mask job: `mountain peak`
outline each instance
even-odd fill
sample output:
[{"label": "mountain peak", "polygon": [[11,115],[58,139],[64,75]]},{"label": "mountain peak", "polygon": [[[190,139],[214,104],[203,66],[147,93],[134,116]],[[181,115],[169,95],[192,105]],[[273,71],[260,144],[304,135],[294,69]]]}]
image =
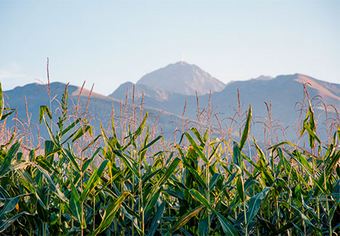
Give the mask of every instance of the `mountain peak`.
[{"label": "mountain peak", "polygon": [[[190,67],[191,64],[185,61],[181,61],[183,60],[173,63],[173,65],[189,65]],[[170,63],[170,65],[171,65],[171,64]]]},{"label": "mountain peak", "polygon": [[255,78],[252,79],[257,80],[261,80],[265,81],[268,80],[272,80],[273,78],[273,77],[265,75],[261,75]]},{"label": "mountain peak", "polygon": [[137,83],[137,85],[143,85],[155,90],[160,90],[187,95],[194,95],[197,93],[199,95],[207,94],[211,92],[217,92],[223,90],[225,84],[212,76],[208,73],[204,71],[199,67],[193,64],[190,64],[184,61],[180,61],[156,70],[143,76]]}]

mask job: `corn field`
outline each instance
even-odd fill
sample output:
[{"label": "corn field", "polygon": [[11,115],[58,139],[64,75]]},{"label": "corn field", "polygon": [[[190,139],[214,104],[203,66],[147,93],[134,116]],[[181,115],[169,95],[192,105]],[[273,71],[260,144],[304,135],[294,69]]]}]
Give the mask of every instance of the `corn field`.
[{"label": "corn field", "polygon": [[[40,121],[49,133],[49,138],[39,150],[22,148],[21,141],[15,134],[6,142],[0,141],[0,235],[7,235],[340,235],[340,189],[339,142],[340,134],[339,125],[330,143],[322,143],[317,134],[313,109],[310,105],[302,125],[301,135],[306,135],[309,140],[309,148],[301,147],[289,141],[275,144],[268,148],[264,148],[249,136],[253,112],[250,107],[247,113],[247,118],[239,141],[230,142],[224,139],[214,137],[208,130],[200,132],[195,128],[183,133],[180,140],[167,150],[161,148],[162,137],[151,138],[146,124],[147,113],[138,127],[126,130],[127,136],[119,139],[113,120],[111,130],[101,128],[101,134],[88,139],[81,149],[75,147],[85,136],[89,137],[92,131],[91,126],[82,118],[70,120],[67,115],[68,111],[68,96],[66,88],[60,106],[61,114],[56,124],[52,124],[52,113],[47,106],[40,106]],[[14,110],[5,107],[0,84],[0,122],[4,123]],[[257,152],[251,155],[244,149],[250,143]]]}]

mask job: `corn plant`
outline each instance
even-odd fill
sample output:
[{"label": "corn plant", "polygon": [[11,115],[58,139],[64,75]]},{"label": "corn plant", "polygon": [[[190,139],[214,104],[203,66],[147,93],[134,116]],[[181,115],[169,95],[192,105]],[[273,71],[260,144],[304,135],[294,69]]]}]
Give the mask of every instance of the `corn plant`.
[{"label": "corn plant", "polygon": [[[40,106],[40,121],[49,133],[49,138],[45,140],[43,148],[24,150],[20,140],[14,134],[8,142],[1,143],[0,152],[0,234],[9,235],[209,235],[338,235],[340,214],[339,147],[340,129],[336,131],[330,143],[322,143],[317,134],[317,127],[312,106],[309,106],[300,136],[306,136],[309,141],[309,148],[301,147],[289,141],[278,143],[265,148],[251,137],[252,111],[249,107],[241,138],[230,145],[230,141],[212,134],[209,129],[201,133],[194,127],[182,134],[181,140],[165,149],[159,143],[165,141],[161,135],[152,139],[146,123],[147,113],[138,127],[129,126],[123,131],[124,137],[117,133],[117,126],[112,118],[111,130],[101,128],[100,133],[95,136],[91,126],[83,117],[69,118],[68,92],[66,87],[60,103],[61,112],[54,125],[53,113],[48,106]],[[13,110],[5,108],[0,84],[0,121],[7,120]],[[256,151],[252,156],[244,150],[244,146],[251,143]]]}]

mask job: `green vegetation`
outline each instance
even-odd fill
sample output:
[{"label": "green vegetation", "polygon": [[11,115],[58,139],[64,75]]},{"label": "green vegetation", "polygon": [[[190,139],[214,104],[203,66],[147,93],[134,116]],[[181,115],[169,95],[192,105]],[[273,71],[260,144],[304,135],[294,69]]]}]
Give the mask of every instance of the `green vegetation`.
[{"label": "green vegetation", "polygon": [[[0,146],[0,234],[9,235],[94,235],[98,234],[113,235],[300,235],[331,235],[339,233],[340,172],[339,161],[340,156],[339,145],[340,132],[339,127],[329,144],[321,143],[316,133],[316,127],[312,107],[310,106],[303,124],[302,134],[309,137],[310,148],[306,149],[289,142],[279,143],[263,151],[255,140],[251,141],[257,151],[256,155],[249,156],[243,149],[248,144],[252,113],[249,107],[242,136],[239,143],[215,138],[209,133],[209,129],[201,134],[195,127],[183,134],[180,142],[167,150],[161,148],[162,137],[150,138],[146,125],[147,114],[139,127],[127,129],[127,137],[122,139],[116,134],[114,121],[111,131],[101,129],[101,135],[89,139],[92,130],[90,125],[82,118],[71,120],[68,116],[67,87],[60,105],[61,114],[56,125],[51,127],[51,112],[47,106],[41,106],[40,119],[51,136],[40,149],[28,150],[22,147],[21,140],[14,135]],[[0,86],[0,118],[3,122],[13,110],[5,109]]]}]

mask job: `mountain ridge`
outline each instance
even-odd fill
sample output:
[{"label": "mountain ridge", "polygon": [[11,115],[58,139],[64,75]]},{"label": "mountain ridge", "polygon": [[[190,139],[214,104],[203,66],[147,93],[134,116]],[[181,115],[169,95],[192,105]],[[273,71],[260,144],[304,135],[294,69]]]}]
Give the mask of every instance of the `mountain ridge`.
[{"label": "mountain ridge", "polygon": [[[333,105],[331,110],[336,116],[340,98],[340,84],[325,82],[300,73],[295,74],[281,75],[274,77],[264,76],[244,81],[234,81],[223,85],[223,89],[213,92],[199,95],[191,89],[190,94],[181,93],[176,90],[166,90],[161,87],[155,88],[146,83],[139,83],[125,82],[111,94],[107,96],[73,85],[69,85],[70,103],[76,105],[79,101],[84,107],[88,107],[88,111],[95,121],[95,125],[98,129],[100,122],[108,123],[111,119],[110,114],[114,113],[119,121],[122,106],[128,106],[124,115],[129,119],[134,109],[141,109],[150,113],[150,125],[158,121],[160,127],[168,137],[177,129],[185,123],[190,122],[205,127],[198,116],[210,116],[206,113],[210,108],[216,118],[211,124],[218,126],[217,115],[222,122],[224,127],[230,127],[228,121],[240,107],[244,110],[251,104],[253,108],[254,118],[253,132],[259,135],[263,130],[263,125],[255,123],[265,120],[268,112],[265,104],[270,104],[273,120],[278,121],[289,137],[293,137],[297,129],[291,126],[299,119],[297,104],[305,99],[304,86],[306,87],[310,97],[316,105],[316,111],[322,110],[320,100]],[[50,98],[47,91],[48,87],[44,84],[34,83],[19,87],[4,92],[7,105],[18,110],[18,117],[24,119],[27,112],[33,114],[32,121],[38,122],[39,106],[49,104]],[[56,100],[60,99],[66,84],[59,82],[52,82],[50,86],[52,93],[51,97]],[[198,67],[182,62],[176,66],[194,68]],[[27,102],[28,107],[24,107]]]},{"label": "mountain ridge", "polygon": [[136,85],[144,85],[152,89],[157,90],[162,90],[170,93],[175,91],[180,94],[187,95],[196,95],[194,94],[202,95],[207,94],[211,92],[221,91],[226,85],[221,81],[212,76],[201,68],[194,64],[190,64],[184,61],[180,61],[166,66],[146,74],[141,78],[137,81]]}]

